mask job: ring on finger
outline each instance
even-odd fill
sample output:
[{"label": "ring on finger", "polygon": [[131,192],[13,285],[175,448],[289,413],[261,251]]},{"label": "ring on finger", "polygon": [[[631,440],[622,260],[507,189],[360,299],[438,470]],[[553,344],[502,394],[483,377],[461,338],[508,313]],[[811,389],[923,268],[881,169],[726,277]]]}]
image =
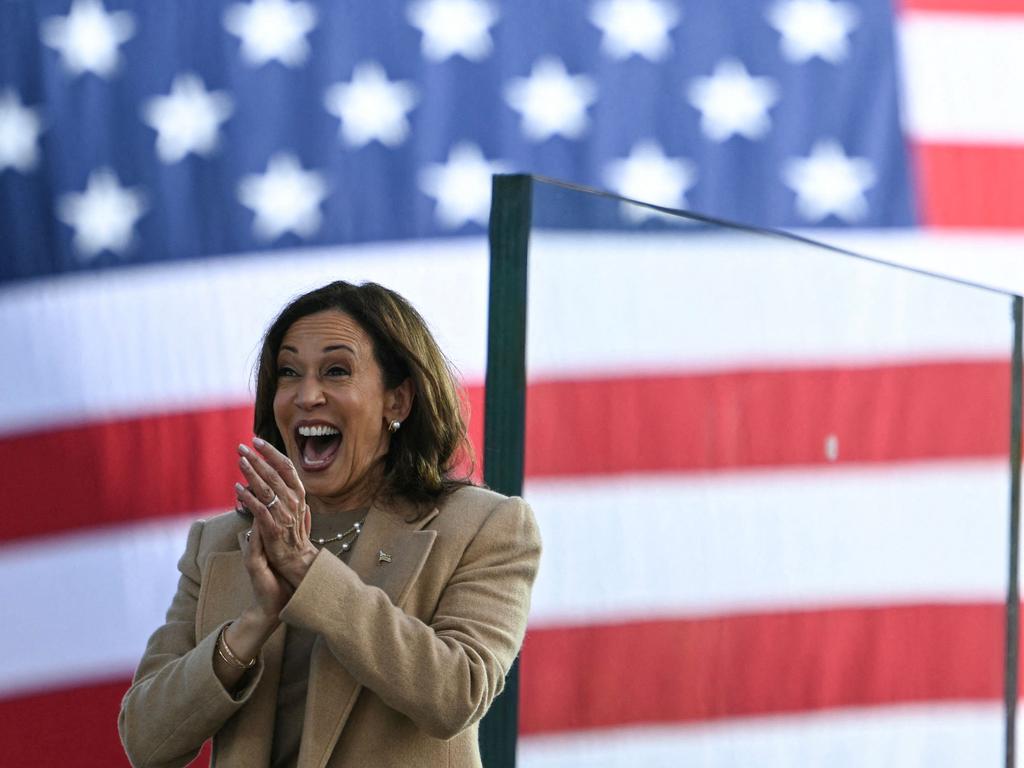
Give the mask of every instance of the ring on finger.
[{"label": "ring on finger", "polygon": [[252,533],[252,529],[250,529],[246,531],[245,535],[245,539],[247,542],[251,540]]},{"label": "ring on finger", "polygon": [[276,504],[279,502],[279,497],[275,492],[273,499],[268,502],[265,505],[268,510],[272,508]]}]

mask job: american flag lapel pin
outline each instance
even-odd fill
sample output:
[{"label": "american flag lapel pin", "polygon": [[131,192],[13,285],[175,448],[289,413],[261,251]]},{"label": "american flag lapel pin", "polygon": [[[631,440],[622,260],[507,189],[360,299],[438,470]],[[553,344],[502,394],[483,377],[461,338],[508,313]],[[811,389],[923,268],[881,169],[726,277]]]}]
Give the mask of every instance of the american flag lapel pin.
[{"label": "american flag lapel pin", "polygon": [[378,565],[386,563],[391,563],[392,559],[391,555],[387,553],[381,548],[378,552]]}]

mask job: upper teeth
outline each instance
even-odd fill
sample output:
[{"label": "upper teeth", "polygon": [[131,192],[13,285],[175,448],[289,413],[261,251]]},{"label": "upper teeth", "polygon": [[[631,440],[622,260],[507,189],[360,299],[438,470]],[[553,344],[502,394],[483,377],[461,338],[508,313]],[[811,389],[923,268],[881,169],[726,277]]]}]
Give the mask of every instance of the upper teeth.
[{"label": "upper teeth", "polygon": [[323,425],[318,425],[314,426],[303,426],[298,428],[298,434],[306,437],[323,436],[340,434],[339,430],[331,426]]}]

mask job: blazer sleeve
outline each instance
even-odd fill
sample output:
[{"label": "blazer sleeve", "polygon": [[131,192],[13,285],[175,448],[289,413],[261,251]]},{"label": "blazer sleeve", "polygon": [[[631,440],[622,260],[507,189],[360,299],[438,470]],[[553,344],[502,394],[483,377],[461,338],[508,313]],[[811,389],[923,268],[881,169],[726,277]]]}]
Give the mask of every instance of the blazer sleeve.
[{"label": "blazer sleeve", "polygon": [[222,625],[196,643],[196,611],[200,592],[201,570],[197,560],[205,523],[199,520],[190,528],[186,549],[178,564],[179,582],[164,623],[150,638],[131,685],[122,701],[118,722],[120,738],[132,766],[185,766],[195,757],[204,742],[247,702],[263,671],[262,658],[243,681],[243,687],[233,696],[225,690],[213,670],[215,646]]},{"label": "blazer sleeve", "polygon": [[503,688],[506,675],[519,650],[524,636],[532,586],[538,569],[541,547],[539,531],[530,507],[519,497],[499,500],[471,540],[444,589],[429,625],[400,610],[380,588],[366,585],[353,570],[332,555],[319,555],[280,616],[287,622],[305,627],[323,636],[335,656],[358,682],[373,691],[386,705],[402,713],[433,737],[449,739],[481,718]]}]

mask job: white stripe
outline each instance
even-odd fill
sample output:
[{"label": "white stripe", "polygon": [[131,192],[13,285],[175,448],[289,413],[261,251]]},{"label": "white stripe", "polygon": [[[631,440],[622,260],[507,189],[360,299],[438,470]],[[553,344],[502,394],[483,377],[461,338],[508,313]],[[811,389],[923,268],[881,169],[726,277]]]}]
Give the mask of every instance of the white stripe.
[{"label": "white stripe", "polygon": [[953,230],[923,231],[916,229],[868,230],[857,228],[808,231],[804,234],[822,241],[860,253],[875,255],[889,262],[903,265],[1024,295],[1024,235],[1008,232]]},{"label": "white stripe", "polygon": [[[827,469],[816,473],[779,471],[691,477],[635,477],[583,482],[531,483],[525,492],[541,523],[545,555],[533,597],[532,624],[538,626],[787,607],[809,607],[847,603],[876,605],[925,600],[1000,600],[1004,590],[1007,488],[1006,468],[1001,464],[951,463],[928,466],[888,466],[870,470]],[[178,520],[117,527],[0,548],[0,603],[15,622],[0,638],[0,693],[130,673],[149,635],[161,623],[177,582],[176,563],[184,547],[186,521]]]},{"label": "white stripe", "polygon": [[908,13],[899,25],[899,37],[904,87],[904,119],[908,133],[917,140],[941,142],[1024,144],[1024,102],[1014,84],[1013,75],[1024,70],[1024,16]]},{"label": "white stripe", "polygon": [[524,768],[561,768],[568,765],[581,768],[748,768],[752,766],[809,766],[835,768],[878,768],[889,765],[904,768],[964,768],[968,766],[995,766],[1003,763],[1003,716],[998,704],[893,707],[753,719],[729,720],[718,724],[670,727],[637,727],[548,736],[521,738],[518,745],[518,764]]},{"label": "white stripe", "polygon": [[530,260],[529,363],[531,376],[601,373],[622,374],[624,369],[694,369],[892,361],[931,358],[1007,355],[1010,348],[1009,297],[778,238],[732,233],[585,233],[543,232],[532,235]]},{"label": "white stripe", "polygon": [[0,288],[0,359],[10,361],[19,374],[0,379],[0,433],[71,421],[103,419],[121,415],[250,402],[252,374],[264,330],[288,300],[299,293],[337,279],[377,281],[402,293],[424,314],[446,352],[470,380],[482,379],[486,329],[486,241],[475,238],[399,245],[383,244],[204,260],[30,282]]},{"label": "white stripe", "polygon": [[[772,238],[730,234],[669,233],[637,235],[606,233],[533,233],[529,327],[529,365],[533,376],[565,376],[650,370],[793,365],[1005,355],[1010,346],[1008,298]],[[296,293],[336,278],[377,280],[402,292],[420,309],[468,381],[482,381],[485,365],[487,266],[484,240],[474,239],[383,245],[210,260],[78,276],[10,286],[0,290],[0,358],[16,366],[17,375],[0,378],[0,434],[62,423],[251,401],[250,379],[262,332],[275,313]]]},{"label": "white stripe", "polygon": [[101,530],[91,533],[50,537],[38,542],[0,547],[0,601],[8,623],[0,637],[0,695],[8,695],[27,689],[66,687],[79,682],[131,675],[141,656],[148,636],[161,625],[177,584],[177,562],[183,552],[189,521],[178,519]]},{"label": "white stripe", "polygon": [[886,604],[925,601],[1000,601],[1006,590],[1009,468],[1002,462],[942,462],[925,465],[887,465],[857,469],[785,470],[679,476],[649,475],[578,481],[528,482],[524,495],[538,515],[546,551],[532,600],[531,623],[538,626],[800,607]]}]

